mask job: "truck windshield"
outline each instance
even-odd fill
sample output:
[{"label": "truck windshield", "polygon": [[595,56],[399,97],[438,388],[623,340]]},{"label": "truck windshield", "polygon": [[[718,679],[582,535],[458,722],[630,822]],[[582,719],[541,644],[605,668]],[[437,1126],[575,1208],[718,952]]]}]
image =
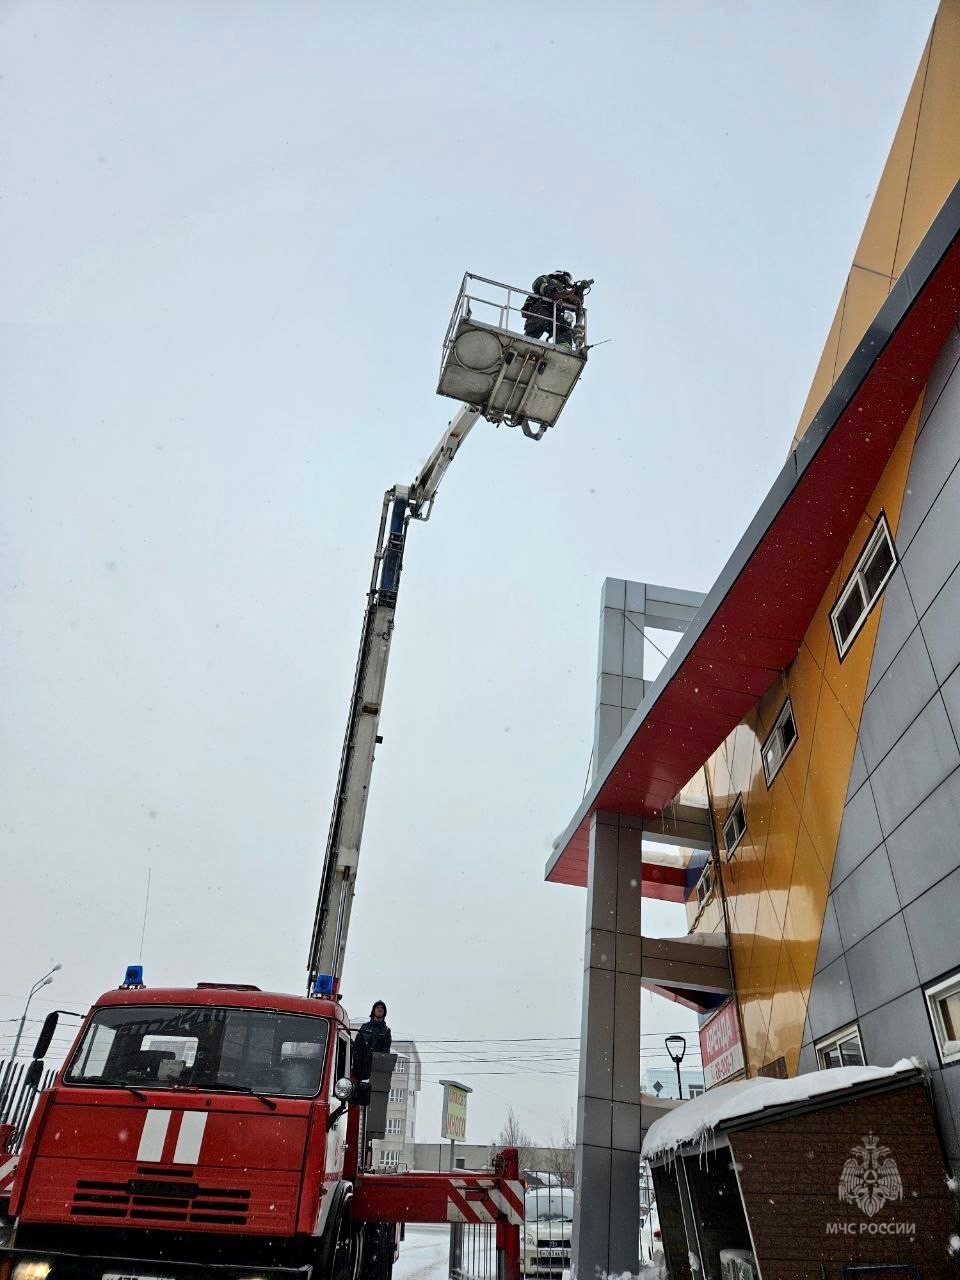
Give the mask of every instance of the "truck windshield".
[{"label": "truck windshield", "polygon": [[294,1097],[314,1097],[320,1089],[329,1027],[326,1019],[266,1010],[203,1006],[158,1006],[104,1008],[96,1011],[65,1076],[68,1083],[159,1088],[187,1087],[213,1091],[246,1090],[267,1095]]}]

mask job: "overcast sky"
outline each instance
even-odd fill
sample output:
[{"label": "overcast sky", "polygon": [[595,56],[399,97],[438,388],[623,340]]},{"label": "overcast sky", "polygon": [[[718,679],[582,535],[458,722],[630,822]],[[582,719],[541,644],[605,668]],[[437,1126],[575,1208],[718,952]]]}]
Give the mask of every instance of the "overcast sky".
[{"label": "overcast sky", "polygon": [[[345,978],[345,1003],[358,1014],[385,998],[394,1032],[422,1039],[425,1071],[418,1138],[437,1138],[442,1075],[473,1085],[468,1140],[493,1139],[511,1102],[531,1134],[545,1140],[576,1103],[575,1042],[579,1027],[584,891],[542,883],[549,847],[580,801],[590,753],[600,584],[607,574],[708,590],[783,460],[936,6],[931,0],[791,4],[633,0],[338,5],[290,0],[4,0],[0,7],[0,363],[0,734],[0,1019],[16,1019],[29,985],[56,961],[64,968],[33,1009],[84,1008],[139,956],[148,868],[152,883],[142,954],[149,985],[235,979],[300,992],[383,490],[411,480],[457,406],[434,395],[442,337],[464,269],[521,284],[558,265],[597,279],[589,314],[597,350],[557,429],[539,444],[481,423],[446,479],[431,522],[410,534]],[[694,1024],[679,1007],[644,997],[645,1062],[663,1063],[662,1032]],[[679,908],[649,907],[644,924],[651,934],[683,930]],[[9,1049],[16,1022],[1,1021],[0,1050]]]}]

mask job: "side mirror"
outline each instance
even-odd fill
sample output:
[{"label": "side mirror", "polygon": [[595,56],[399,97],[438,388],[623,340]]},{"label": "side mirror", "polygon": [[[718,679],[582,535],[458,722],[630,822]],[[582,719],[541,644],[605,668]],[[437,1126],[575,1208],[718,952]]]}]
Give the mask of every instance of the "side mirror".
[{"label": "side mirror", "polygon": [[354,1097],[355,1091],[355,1087],[352,1081],[348,1078],[344,1077],[335,1082],[333,1090],[334,1095],[340,1102],[348,1102]]},{"label": "side mirror", "polygon": [[26,1086],[35,1091],[38,1089],[44,1072],[44,1063],[42,1059],[35,1057],[28,1067],[24,1077]]},{"label": "side mirror", "polygon": [[55,1010],[49,1013],[45,1019],[34,1050],[33,1056],[35,1060],[45,1058],[58,1024],[59,1012]]}]

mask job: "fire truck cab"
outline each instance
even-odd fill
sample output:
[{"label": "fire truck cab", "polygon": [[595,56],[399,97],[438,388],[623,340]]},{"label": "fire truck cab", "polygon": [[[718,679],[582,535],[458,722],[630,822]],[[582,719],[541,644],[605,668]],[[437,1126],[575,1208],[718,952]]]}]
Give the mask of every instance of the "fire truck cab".
[{"label": "fire truck cab", "polygon": [[102,996],[91,1011],[53,1088],[41,1093],[23,1147],[9,1207],[15,1222],[12,1249],[5,1254],[15,1280],[59,1280],[59,1276],[175,1275],[196,1266],[247,1275],[313,1269],[348,1275],[358,1252],[350,1219],[352,1184],[344,1175],[347,1143],[346,1101],[356,1089],[350,1078],[350,1032],[346,1012],[334,1001],[268,993],[252,987],[203,984],[193,989],[148,989],[132,983]]},{"label": "fire truck cab", "polygon": [[0,1280],[186,1280],[213,1272],[229,1280],[389,1280],[402,1221],[470,1221],[496,1221],[507,1277],[519,1272],[519,1235],[523,1189],[517,1178],[515,1151],[505,1177],[365,1174],[360,1156],[360,1114],[370,1086],[350,1078],[350,1021],[338,1000],[269,993],[244,985],[199,984],[196,988],[145,988],[135,967],[124,986],[97,999],[51,1087],[42,1091],[25,1135],[11,1194],[12,1239],[0,1252]]}]

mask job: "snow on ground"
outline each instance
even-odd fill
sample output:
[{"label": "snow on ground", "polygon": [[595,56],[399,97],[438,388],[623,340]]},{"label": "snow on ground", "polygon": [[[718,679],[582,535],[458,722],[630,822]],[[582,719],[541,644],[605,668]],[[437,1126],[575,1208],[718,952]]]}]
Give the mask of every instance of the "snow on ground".
[{"label": "snow on ground", "polygon": [[447,1280],[448,1275],[450,1231],[446,1224],[420,1224],[407,1226],[404,1240],[401,1242],[399,1256],[393,1268],[393,1280]]},{"label": "snow on ground", "polygon": [[[401,1243],[399,1257],[393,1268],[393,1280],[448,1280],[449,1248],[449,1227],[444,1224],[420,1224],[407,1226],[405,1238]],[[665,1272],[659,1264],[649,1264],[641,1267],[639,1273],[612,1274],[603,1280],[663,1280]],[[569,1280],[568,1273],[564,1272],[563,1280]]]}]

